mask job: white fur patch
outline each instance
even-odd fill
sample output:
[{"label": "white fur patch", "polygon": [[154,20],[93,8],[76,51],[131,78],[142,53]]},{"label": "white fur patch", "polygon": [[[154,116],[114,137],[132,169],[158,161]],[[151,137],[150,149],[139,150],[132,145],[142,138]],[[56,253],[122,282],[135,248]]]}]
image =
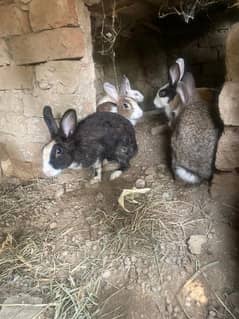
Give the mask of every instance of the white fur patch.
[{"label": "white fur patch", "polygon": [[184,181],[188,183],[194,184],[199,182],[200,180],[200,178],[196,175],[179,166],[175,168],[175,174]]},{"label": "white fur patch", "polygon": [[117,106],[112,106],[110,112],[114,113],[118,113],[118,109]]},{"label": "white fur patch", "polygon": [[[153,102],[156,108],[164,108],[168,106],[169,104],[169,99],[166,95],[166,97],[160,97],[159,95],[159,91],[158,91],[154,100],[154,102]],[[168,84],[163,87],[159,89],[161,90],[168,85]]]},{"label": "white fur patch", "polygon": [[97,103],[97,106],[107,102],[115,103],[115,102],[112,98],[107,95],[103,96]]},{"label": "white fur patch", "polygon": [[[136,121],[142,117],[143,116],[143,112],[141,108],[135,103],[133,106],[133,112],[131,116],[132,121]],[[132,124],[134,125],[133,122]]]},{"label": "white fur patch", "polygon": [[135,125],[139,119],[143,116],[143,112],[139,105],[138,104],[134,99],[130,98],[127,99],[129,104],[130,104],[132,110],[132,114],[130,115],[128,119],[132,124],[133,125]]},{"label": "white fur patch", "polygon": [[42,155],[43,167],[42,166],[43,172],[46,176],[51,177],[55,176],[61,173],[63,171],[60,169],[55,169],[50,163],[50,156],[52,149],[56,142],[52,141],[50,143],[45,146],[44,146]]},{"label": "white fur patch", "polygon": [[144,98],[144,96],[138,91],[137,90],[133,90],[131,89],[132,90],[127,90],[126,94],[128,98],[129,97],[132,98],[136,101],[140,103],[143,102]]},{"label": "white fur patch", "polygon": [[77,170],[82,169],[82,165],[75,162],[74,162],[68,167],[71,169]]},{"label": "white fur patch", "polygon": [[101,181],[101,177],[99,176],[95,176],[90,180],[90,184],[92,185],[98,183],[102,182]]},{"label": "white fur patch", "polygon": [[122,171],[121,170],[117,170],[113,172],[110,176],[110,180],[114,180],[118,178],[122,175]]}]

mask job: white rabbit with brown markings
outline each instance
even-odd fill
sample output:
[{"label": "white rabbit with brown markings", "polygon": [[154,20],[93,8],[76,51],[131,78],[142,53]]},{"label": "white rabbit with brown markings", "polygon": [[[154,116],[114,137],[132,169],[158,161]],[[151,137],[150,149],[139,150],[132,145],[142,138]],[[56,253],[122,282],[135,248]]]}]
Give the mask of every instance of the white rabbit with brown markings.
[{"label": "white rabbit with brown markings", "polygon": [[195,184],[202,182],[204,180],[209,180],[212,176],[214,165],[215,155],[219,133],[219,130],[211,116],[210,106],[206,101],[201,99],[196,89],[194,79],[191,73],[186,73],[182,81],[177,84],[177,92],[181,100],[181,105],[180,110],[175,121],[171,138],[172,164],[172,168],[174,175],[186,183]]},{"label": "white rabbit with brown markings", "polygon": [[144,96],[138,91],[132,89],[128,78],[124,75],[121,85],[119,94],[115,86],[110,83],[106,82],[104,84],[104,90],[106,94],[97,104],[97,112],[107,112],[118,113],[129,120],[134,126],[143,115],[143,111],[138,104],[144,100]]}]

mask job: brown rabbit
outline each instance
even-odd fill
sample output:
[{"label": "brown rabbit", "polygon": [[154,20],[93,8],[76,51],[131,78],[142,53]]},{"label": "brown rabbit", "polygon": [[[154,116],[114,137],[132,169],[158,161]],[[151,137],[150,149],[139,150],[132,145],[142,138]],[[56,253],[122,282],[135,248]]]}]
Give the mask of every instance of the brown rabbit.
[{"label": "brown rabbit", "polygon": [[106,82],[104,84],[104,90],[106,94],[97,104],[97,112],[108,112],[117,113],[128,119],[134,126],[143,115],[143,112],[138,103],[143,101],[144,97],[140,92],[131,88],[128,78],[124,75],[121,85],[119,94],[115,86],[110,83]]}]

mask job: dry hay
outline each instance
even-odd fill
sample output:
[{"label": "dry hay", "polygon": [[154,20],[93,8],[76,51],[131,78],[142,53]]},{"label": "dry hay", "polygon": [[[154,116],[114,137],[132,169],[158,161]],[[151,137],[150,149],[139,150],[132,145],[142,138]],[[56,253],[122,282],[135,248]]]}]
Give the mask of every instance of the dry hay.
[{"label": "dry hay", "polygon": [[[18,281],[18,291],[24,291],[33,295],[41,295],[45,300],[45,311],[52,307],[55,319],[80,318],[97,318],[101,312],[103,305],[99,305],[97,298],[103,284],[109,273],[119,268],[122,264],[130,270],[132,263],[139,259],[148,260],[155,265],[155,270],[159,280],[162,268],[167,260],[172,255],[176,256],[170,262],[180,264],[188,255],[186,242],[188,229],[196,223],[208,224],[207,216],[204,211],[204,207],[180,199],[176,196],[177,190],[172,189],[167,182],[162,180],[159,184],[155,185],[149,194],[127,197],[127,212],[119,208],[115,210],[108,211],[100,209],[96,209],[92,217],[95,221],[105,225],[105,230],[101,237],[94,241],[84,241],[77,243],[76,247],[64,242],[64,246],[70,251],[76,252],[80,257],[74,264],[67,258],[62,258],[60,246],[55,243],[60,243],[65,234],[60,234],[53,230],[48,232],[31,230],[27,230],[18,236],[8,233],[5,237],[0,247],[0,285],[2,291],[10,291],[13,286],[16,292],[16,285]],[[52,187],[51,183],[39,180],[32,184],[3,190],[0,202],[3,215],[12,214],[16,218],[25,211],[29,214],[35,209],[51,209],[53,201],[46,189]],[[194,216],[201,216],[197,221]]]}]

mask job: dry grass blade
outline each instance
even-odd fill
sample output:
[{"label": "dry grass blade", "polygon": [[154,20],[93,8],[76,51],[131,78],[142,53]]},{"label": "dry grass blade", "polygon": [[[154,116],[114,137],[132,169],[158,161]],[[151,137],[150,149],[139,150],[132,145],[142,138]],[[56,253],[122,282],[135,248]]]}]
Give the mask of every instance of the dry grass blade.
[{"label": "dry grass blade", "polygon": [[131,212],[125,207],[125,199],[127,196],[131,197],[131,201],[132,201],[137,204],[137,201],[135,201],[134,196],[135,195],[141,194],[145,194],[149,192],[150,190],[150,188],[146,188],[140,189],[134,188],[132,189],[124,189],[121,194],[118,200],[119,205],[127,212]]}]

